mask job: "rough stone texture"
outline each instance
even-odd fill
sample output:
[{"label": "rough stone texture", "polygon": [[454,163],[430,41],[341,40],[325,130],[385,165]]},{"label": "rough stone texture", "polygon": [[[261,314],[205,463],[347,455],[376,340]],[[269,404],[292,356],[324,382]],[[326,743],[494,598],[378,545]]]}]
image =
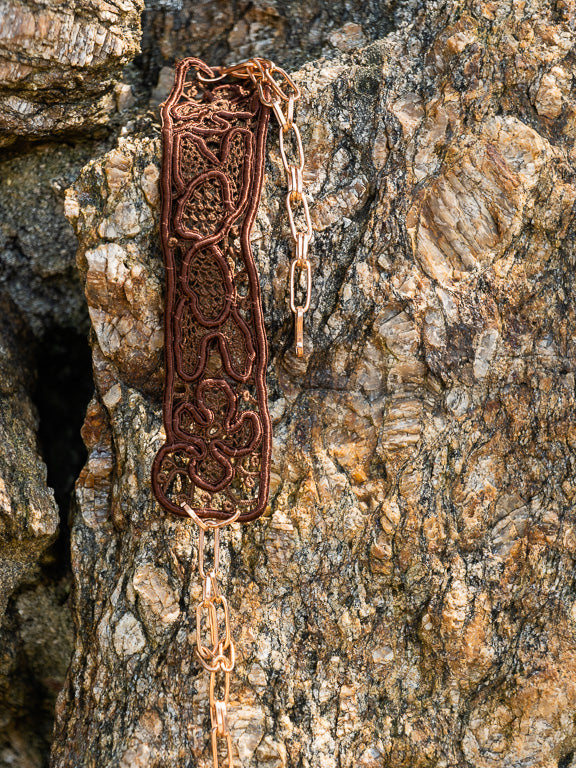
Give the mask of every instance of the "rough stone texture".
[{"label": "rough stone texture", "polygon": [[[231,727],[241,766],[395,768],[568,768],[576,751],[576,624],[574,482],[574,199],[573,6],[567,2],[429,2],[411,25],[364,49],[306,65],[297,76],[305,94],[297,115],[303,130],[315,227],[313,308],[307,318],[307,353],[303,360],[293,358],[286,295],[289,256],[278,148],[271,138],[264,195],[254,234],[271,349],[269,384],[275,436],[270,511],[261,521],[228,531],[226,551],[229,596],[239,653],[232,691]],[[125,135],[116,149],[88,165],[69,195],[66,208],[80,238],[79,260],[92,320],[96,393],[83,428],[90,456],[78,483],[72,538],[77,636],[74,657],[59,704],[52,766],[208,766],[206,679],[193,660],[194,608],[199,598],[193,525],[166,516],[152,499],[149,482],[150,462],[162,442],[160,397],[162,276],[155,181],[159,156],[158,137]]]},{"label": "rough stone texture", "polygon": [[[59,517],[57,503],[66,519],[73,482],[86,457],[77,435],[91,387],[86,337],[89,319],[75,263],[76,238],[63,213],[64,192],[93,152],[93,144],[74,145],[40,144],[19,153],[10,148],[0,161],[0,263],[2,372],[0,430],[2,434],[2,503],[4,519],[0,541],[0,648],[0,767],[39,768],[45,765],[50,745],[55,699],[64,681],[73,642],[71,613],[67,601],[70,589],[66,525],[61,527],[59,541],[55,541]],[[50,535],[32,535],[35,518],[51,530]]]},{"label": "rough stone texture", "polygon": [[[90,366],[84,353],[89,319],[75,263],[76,238],[63,213],[64,192],[92,154],[107,150],[103,134],[99,144],[76,135],[71,143],[30,145],[22,140],[67,137],[119,122],[133,100],[130,85],[118,81],[122,66],[137,52],[140,38],[140,2],[104,3],[90,0],[64,4],[7,0],[0,4],[0,145],[12,144],[0,158],[0,280],[2,320],[0,324],[1,363],[0,550],[0,765],[12,768],[40,768],[46,765],[50,744],[55,700],[69,664],[73,639],[71,614],[67,602],[70,586],[66,526],[55,543],[59,518],[55,497],[67,519],[71,480],[86,458],[79,441],[76,412],[87,405],[86,389],[90,389]],[[48,475],[39,453],[48,465]]]},{"label": "rough stone texture", "polygon": [[118,101],[127,98],[126,86],[113,87],[122,66],[139,51],[140,22],[143,0],[77,0],[63,4],[42,0],[2,0],[0,16],[0,145],[10,143],[17,137],[35,138],[68,133],[107,122]]},{"label": "rough stone texture", "polygon": [[303,3],[299,0],[256,0],[252,2],[227,0],[153,0],[147,3],[143,17],[143,53],[139,62],[145,76],[158,83],[154,97],[159,102],[170,86],[172,61],[191,55],[198,56],[211,64],[232,63],[254,56],[264,56],[292,69],[321,56],[336,56],[339,52],[352,50],[384,36],[411,13],[418,3],[413,0],[369,0],[365,2],[342,0],[327,3],[322,0],[313,0]]},{"label": "rough stone texture", "polygon": [[[46,483],[46,468],[39,455],[37,440],[37,415],[30,398],[34,372],[25,350],[30,344],[30,334],[10,299],[4,293],[0,300],[0,397],[2,418],[0,422],[0,743],[0,765],[40,766],[49,737],[42,725],[45,720],[40,709],[44,706],[53,706],[56,692],[62,684],[68,660],[67,639],[57,632],[57,622],[70,624],[68,611],[49,610],[50,594],[55,588],[38,585],[42,565],[47,563],[47,552],[56,535],[59,517],[53,493]],[[32,708],[36,708],[38,725],[31,738],[27,728],[22,729],[20,721]],[[51,657],[50,667],[45,666],[46,657]],[[50,653],[56,643],[60,650]]]},{"label": "rough stone texture", "polygon": [[18,586],[33,576],[40,555],[54,540],[59,518],[52,491],[46,487],[46,469],[38,454],[36,413],[30,399],[31,378],[30,361],[22,358],[23,343],[27,331],[9,299],[4,295],[1,300],[0,327],[2,354],[0,358],[0,394],[2,401],[0,472],[0,536],[4,546],[1,558],[3,577],[0,583],[0,611],[4,611],[8,597]]},{"label": "rough stone texture", "polygon": [[[202,17],[225,7],[224,0],[200,8],[199,3],[178,9],[174,3],[150,2],[147,7],[142,55],[135,64],[121,72],[121,65],[137,51],[139,34],[138,3],[97,3],[4,2],[0,8],[0,98],[3,108],[0,118],[0,144],[18,141],[3,152],[0,162],[0,287],[15,301],[14,320],[29,325],[33,333],[18,341],[14,375],[22,375],[32,386],[40,417],[39,434],[42,453],[49,470],[43,488],[49,496],[53,487],[63,520],[67,518],[71,480],[83,460],[76,413],[87,402],[90,379],[83,338],[89,323],[83,292],[74,267],[75,239],[63,213],[63,192],[91,156],[97,156],[114,146],[115,134],[127,130],[146,103],[160,67],[171,62],[174,56],[204,51],[208,37],[215,43],[214,54],[219,54],[221,34]],[[52,722],[54,697],[61,683],[72,637],[66,599],[69,587],[66,525],[51,551],[33,552],[34,540],[28,541],[30,562],[38,562],[23,585],[4,584],[8,602],[1,626],[9,659],[0,671],[0,709],[8,714],[0,722],[0,765],[38,768],[45,764]],[[311,28],[304,8],[304,24],[295,5],[280,3],[268,17],[268,31],[274,26],[274,49],[287,67],[325,50],[333,53],[385,33],[393,24],[390,7],[333,4],[327,12],[318,2],[316,20]],[[241,2],[231,9],[231,28],[242,28],[242,17],[247,14],[255,52],[274,52],[258,32],[258,20],[266,11]],[[37,461],[37,445],[30,441],[30,454],[20,453],[11,467],[15,476]],[[224,43],[227,55],[238,58],[244,41],[238,33]],[[28,633],[45,638],[42,652],[27,639]],[[94,479],[92,491],[97,497],[102,487],[93,461]],[[158,387],[162,371],[153,371],[151,387]],[[19,425],[9,422],[8,427],[17,434]],[[146,183],[153,195],[153,174]],[[15,543],[10,539],[1,546],[8,549]],[[290,37],[294,44],[284,44],[282,36]],[[157,88],[152,102],[156,104],[161,90]],[[107,312],[104,307],[100,318],[105,325]],[[51,642],[56,627],[59,640]]]},{"label": "rough stone texture", "polygon": [[46,765],[46,756],[51,744],[53,715],[56,697],[63,685],[72,650],[72,621],[67,603],[70,586],[69,579],[63,579],[58,583],[31,583],[12,598],[2,622],[1,640],[3,649],[1,692],[2,696],[2,726],[0,734],[0,765],[12,768],[41,768]]},{"label": "rough stone texture", "polygon": [[86,307],[75,263],[76,238],[72,229],[63,216],[64,192],[90,158],[93,148],[91,144],[75,146],[43,144],[26,153],[9,155],[0,162],[0,247],[2,254],[0,265],[0,285],[11,297],[35,335],[41,338],[53,326],[76,328],[86,332],[88,328]]}]

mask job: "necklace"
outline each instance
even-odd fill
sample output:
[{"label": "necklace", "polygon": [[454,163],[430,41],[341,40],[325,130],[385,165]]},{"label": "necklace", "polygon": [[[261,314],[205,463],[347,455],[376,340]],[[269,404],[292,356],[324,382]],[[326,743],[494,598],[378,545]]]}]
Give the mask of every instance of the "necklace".
[{"label": "necklace", "polygon": [[301,94],[292,79],[272,62],[258,57],[231,67],[209,67],[199,59],[187,58],[177,64],[173,89],[162,107],[162,132],[163,140],[161,241],[166,272],[165,341],[166,378],[162,408],[167,441],[155,457],[151,480],[156,498],[166,510],[194,521],[199,530],[198,569],[202,584],[202,599],[196,610],[196,659],[210,675],[209,690],[213,768],[219,768],[220,755],[233,767],[233,747],[228,722],[230,679],[236,655],[227,600],[220,588],[220,531],[225,525],[257,519],[264,511],[268,501],[272,433],[266,393],[267,344],[258,275],[250,244],[250,233],[259,203],[263,176],[267,130],[271,111],[279,126],[279,148],[287,180],[286,209],[294,246],[289,275],[289,304],[295,320],[295,355],[304,355],[303,319],[311,299],[311,267],[307,252],[313,229],[302,182],[305,160],[300,132],[294,120],[294,104]]}]

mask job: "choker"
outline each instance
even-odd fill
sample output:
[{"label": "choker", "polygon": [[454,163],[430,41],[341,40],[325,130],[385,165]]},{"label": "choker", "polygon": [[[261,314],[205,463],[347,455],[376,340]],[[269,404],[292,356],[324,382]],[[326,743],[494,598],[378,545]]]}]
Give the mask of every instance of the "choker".
[{"label": "choker", "polygon": [[268,352],[258,273],[251,249],[250,234],[261,196],[268,124],[272,113],[279,125],[279,147],[287,181],[286,210],[295,249],[289,270],[289,305],[294,317],[295,355],[304,356],[303,320],[311,299],[311,266],[307,253],[313,231],[303,181],[305,159],[300,133],[294,119],[294,104],[301,94],[295,82],[281,69],[267,59],[255,58],[231,67],[209,67],[199,59],[187,58],[176,65],[174,88],[162,106],[161,240],[166,276],[165,311],[165,382],[162,407],[166,441],[156,455],[152,470],[152,488],[164,510],[192,520],[199,528],[198,569],[202,584],[202,599],[196,610],[196,659],[210,675],[209,690],[213,768],[219,768],[220,755],[228,768],[233,768],[233,749],[227,715],[230,681],[235,659],[228,604],[218,582],[220,567],[220,531],[226,525],[258,519],[268,505],[272,430],[267,399],[266,374]]}]

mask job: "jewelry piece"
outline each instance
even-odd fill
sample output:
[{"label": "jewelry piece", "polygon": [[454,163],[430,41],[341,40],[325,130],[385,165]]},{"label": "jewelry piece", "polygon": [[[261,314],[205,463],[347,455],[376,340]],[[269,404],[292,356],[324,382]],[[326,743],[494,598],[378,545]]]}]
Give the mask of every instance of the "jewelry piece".
[{"label": "jewelry piece", "polygon": [[[280,128],[280,151],[287,178],[286,207],[296,250],[290,266],[290,307],[295,317],[295,355],[304,355],[303,318],[311,303],[311,267],[307,253],[313,229],[303,187],[304,154],[299,130],[293,119],[294,103],[301,93],[290,77],[268,60],[256,58],[232,67],[209,67],[199,59],[187,58],[177,64],[173,90],[162,106],[162,132],[163,140],[161,241],[166,272],[165,326],[166,376],[163,405],[166,442],[154,459],[151,482],[157,499],[167,511],[192,519],[199,527],[199,571],[202,582],[202,600],[196,610],[196,659],[210,674],[209,690],[213,768],[219,768],[219,745],[225,753],[228,768],[233,768],[232,742],[227,720],[230,678],[235,662],[235,647],[231,634],[228,604],[218,585],[221,528],[234,522],[253,520],[263,513],[268,502],[271,440],[266,384],[267,344],[257,271],[250,245],[250,233],[260,199],[270,109],[274,112]],[[296,162],[289,162],[286,137],[291,133]],[[207,536],[212,535],[211,566],[207,566]],[[297,303],[298,286],[304,277],[303,303]]]},{"label": "jewelry piece", "polygon": [[185,503],[201,518],[228,520],[238,512],[237,519],[248,521],[263,513],[267,502],[271,441],[271,429],[266,392],[267,346],[257,273],[250,246],[250,232],[259,202],[264,164],[264,149],[269,113],[254,88],[245,88],[239,83],[208,85],[185,81],[190,70],[211,76],[215,73],[198,59],[185,59],[177,65],[174,89],[162,107],[163,139],[161,235],[166,272],[164,421],[167,441],[156,457],[152,474],[153,489],[160,503],[170,511],[186,517]]},{"label": "jewelry piece", "polygon": [[[299,129],[293,118],[294,103],[300,96],[299,88],[285,72],[267,59],[255,58],[229,68],[217,67],[220,75],[210,81],[200,74],[199,79],[203,83],[213,82],[230,75],[239,78],[249,78],[256,87],[262,104],[272,108],[277,119],[279,127],[279,144],[282,161],[287,177],[287,188],[286,207],[292,236],[295,242],[295,253],[290,266],[290,308],[295,317],[295,352],[298,357],[303,357],[303,315],[309,309],[311,297],[311,265],[308,259],[308,248],[313,232],[308,205],[303,188],[303,177],[305,162],[303,147]],[[296,269],[302,270],[305,276],[305,297],[304,304],[296,304]],[[290,163],[286,151],[286,140],[284,136],[292,132],[297,156],[297,164]],[[300,228],[295,220],[296,212],[292,207],[294,202],[301,206],[300,216],[305,229]],[[274,78],[274,72],[279,73],[280,81]]]}]

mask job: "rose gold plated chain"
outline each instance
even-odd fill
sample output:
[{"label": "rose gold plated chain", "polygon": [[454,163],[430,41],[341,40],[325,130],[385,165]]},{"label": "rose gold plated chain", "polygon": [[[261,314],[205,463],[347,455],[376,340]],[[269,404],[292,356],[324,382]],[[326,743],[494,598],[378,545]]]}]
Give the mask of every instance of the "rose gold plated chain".
[{"label": "rose gold plated chain", "polygon": [[[268,60],[258,57],[230,67],[213,67],[219,74],[215,79],[199,74],[198,79],[202,82],[213,82],[229,76],[240,78],[249,78],[257,88],[261,102],[273,110],[279,126],[279,143],[281,157],[287,180],[286,210],[294,245],[294,255],[290,263],[289,292],[289,304],[295,320],[295,351],[297,358],[304,355],[304,315],[310,307],[312,280],[311,264],[308,258],[308,248],[313,232],[308,203],[305,195],[303,177],[305,165],[305,159],[300,131],[294,120],[294,102],[301,97],[299,88],[286,72]],[[302,300],[297,300],[298,288],[304,278]],[[292,142],[292,150],[286,146]],[[292,138],[287,140],[290,133]],[[295,155],[290,159],[289,154]]]},{"label": "rose gold plated chain", "polygon": [[[196,610],[196,643],[195,656],[203,668],[210,673],[209,690],[209,699],[211,726],[211,744],[213,764],[214,768],[220,768],[219,748],[221,744],[227,760],[227,768],[234,768],[232,741],[228,723],[228,708],[230,685],[230,677],[235,665],[235,646],[232,638],[228,604],[225,596],[220,590],[218,579],[220,567],[220,528],[233,522],[240,516],[240,510],[227,520],[202,520],[188,504],[183,504],[183,508],[199,527],[198,569],[202,584],[202,599]],[[207,538],[212,534],[212,557],[209,565],[207,554]]]},{"label": "rose gold plated chain", "polygon": [[[294,103],[300,96],[299,88],[287,74],[270,61],[260,58],[254,58],[235,66],[211,68],[218,73],[214,78],[198,71],[197,77],[200,82],[213,83],[226,77],[250,79],[256,88],[261,102],[274,111],[279,127],[279,144],[281,157],[287,180],[286,206],[291,233],[294,241],[294,255],[291,261],[289,275],[289,306],[295,318],[295,354],[301,358],[304,353],[303,318],[311,303],[311,264],[308,258],[308,249],[313,230],[303,182],[305,159],[300,131],[294,120]],[[203,668],[210,674],[209,689],[212,758],[214,768],[234,768],[232,740],[228,724],[228,710],[231,674],[234,668],[236,653],[231,631],[228,603],[218,584],[220,561],[220,529],[236,521],[242,510],[223,520],[200,518],[186,502],[181,507],[199,527],[198,568],[202,584],[202,599],[196,610],[196,641],[195,656]],[[212,538],[211,563],[208,563],[208,538]],[[222,753],[226,763],[220,762]]]}]

